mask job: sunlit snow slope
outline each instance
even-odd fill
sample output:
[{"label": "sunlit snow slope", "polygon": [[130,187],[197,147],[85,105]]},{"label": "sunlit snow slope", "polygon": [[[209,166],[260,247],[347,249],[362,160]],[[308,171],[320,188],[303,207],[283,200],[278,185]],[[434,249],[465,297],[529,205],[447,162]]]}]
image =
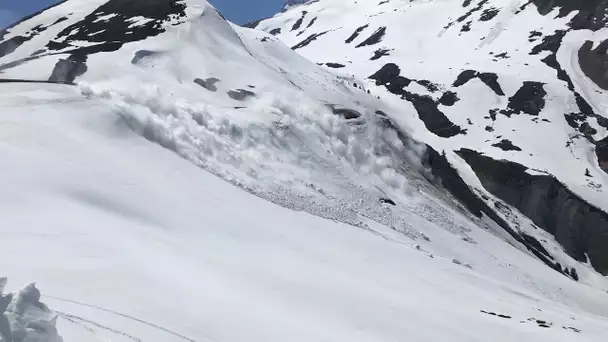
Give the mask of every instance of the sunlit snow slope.
[{"label": "sunlit snow slope", "polygon": [[[608,334],[608,283],[591,265],[578,263],[566,253],[550,234],[536,228],[524,217],[514,217],[527,231],[526,235],[509,227],[501,216],[480,207],[479,216],[445,190],[460,179],[442,156],[415,139],[416,128],[394,114],[415,115],[415,111],[368,91],[360,79],[331,71],[303,58],[270,34],[233,26],[204,1],[109,1],[69,0],[0,32],[0,154],[2,158],[0,184],[0,272],[10,279],[6,291],[35,280],[43,295],[41,300],[58,314],[58,328],[65,341],[416,341],[451,340],[598,341]],[[556,263],[576,271],[579,282],[545,265]]]},{"label": "sunlit snow slope", "polygon": [[483,0],[448,1],[388,0],[378,1],[320,0],[294,7],[269,19],[250,25],[275,35],[300,54],[339,74],[357,77],[372,94],[393,105],[393,111],[388,114],[410,127],[414,138],[446,153],[446,157],[477,196],[504,216],[515,229],[528,230],[509,218],[526,215],[540,228],[552,234],[570,255],[581,262],[589,262],[600,272],[608,275],[608,198],[605,190],[608,185],[608,5],[607,1]]}]

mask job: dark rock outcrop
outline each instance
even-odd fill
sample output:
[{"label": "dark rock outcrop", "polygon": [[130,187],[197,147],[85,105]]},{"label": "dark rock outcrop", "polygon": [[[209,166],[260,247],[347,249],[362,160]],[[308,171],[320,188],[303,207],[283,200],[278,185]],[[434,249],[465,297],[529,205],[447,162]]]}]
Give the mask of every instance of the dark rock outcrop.
[{"label": "dark rock outcrop", "polygon": [[310,28],[315,23],[317,19],[317,17],[316,17],[312,19],[309,23],[306,28]]},{"label": "dark rock outcrop", "polygon": [[595,152],[596,150],[596,154],[598,161],[599,166],[607,173],[608,173],[608,137],[604,138],[604,139],[597,142]]},{"label": "dark rock outcrop", "polygon": [[531,115],[538,116],[544,107],[545,105],[545,97],[547,93],[544,89],[544,84],[539,82],[525,81],[521,88],[513,96],[509,98],[509,111],[513,114],[519,114],[523,113]]},{"label": "dark rock outcrop", "polygon": [[329,62],[330,63],[325,63],[326,66],[332,68],[344,68],[345,66],[344,64]]},{"label": "dark rock outcrop", "polygon": [[496,147],[501,149],[504,151],[522,151],[522,149],[517,146],[513,145],[513,144],[510,140],[506,139],[503,139],[498,143],[491,145],[494,147]]},{"label": "dark rock outcrop", "polygon": [[356,46],[356,48],[360,48],[360,47],[372,45],[376,44],[380,42],[384,36],[386,32],[386,27],[381,27],[375,31],[372,35]]},{"label": "dark rock outcrop", "polygon": [[[137,41],[164,33],[165,29],[162,24],[174,18],[181,18],[185,17],[186,4],[176,0],[149,0],[144,2],[119,0],[109,0],[81,20],[65,28],[46,46],[51,50],[62,50],[72,47],[76,50],[81,50],[70,43],[77,41],[85,41],[99,45],[96,49],[88,48],[92,53],[100,51],[108,51],[102,46],[108,44],[119,44],[118,48],[127,43]],[[134,26],[131,19],[136,17],[143,17],[151,20]],[[108,18],[101,21],[100,18]]]},{"label": "dark rock outcrop", "polygon": [[148,50],[138,50],[134,55],[133,59],[131,60],[131,64],[135,65],[146,59],[146,58],[161,54],[162,53],[154,51]]},{"label": "dark rock outcrop", "polygon": [[465,70],[459,75],[453,84],[453,87],[459,87],[467,83],[472,79],[477,78],[485,84],[495,93],[500,96],[504,96],[505,94],[498,82],[498,76],[493,73],[484,72],[480,72],[473,70]]},{"label": "dark rock outcrop", "polygon": [[570,26],[574,29],[581,29],[598,30],[604,27],[608,24],[608,0],[585,0],[581,1],[571,0],[532,0],[541,15],[546,15],[552,12],[554,9],[559,8],[559,17],[564,17],[577,10],[577,14],[571,19]]},{"label": "dark rock outcrop", "polygon": [[362,26],[357,28],[350,37],[346,39],[345,42],[346,43],[348,44],[352,42],[359,36],[361,32],[369,26],[368,24]]},{"label": "dark rock outcrop", "polygon": [[[511,237],[524,246],[540,260],[548,266],[563,274],[563,270],[548,252],[536,239],[528,235],[522,235],[511,227],[507,222],[496,213],[495,209],[486,204],[467,184],[460,176],[456,170],[449,162],[444,154],[440,154],[431,147],[427,145],[426,153],[422,161],[424,166],[431,171],[432,178],[428,178],[429,182],[441,187],[446,190],[466,207],[469,212],[480,218],[485,215],[506,231]],[[459,152],[468,151],[473,153],[477,153],[469,150],[462,150]]]},{"label": "dark rock outcrop", "polygon": [[291,31],[294,31],[299,29],[303,23],[303,21],[307,13],[307,11],[303,11],[301,14],[301,16],[294,24],[291,29]]},{"label": "dark rock outcrop", "polygon": [[217,84],[220,80],[220,79],[213,77],[204,80],[199,78],[195,78],[194,83],[195,83],[210,91],[214,92],[217,91],[216,82]]},{"label": "dark rock outcrop", "polygon": [[500,9],[496,8],[490,8],[483,11],[479,19],[481,21],[489,21],[493,19],[500,11]]},{"label": "dark rock outcrop", "polygon": [[231,99],[239,101],[243,101],[250,97],[257,95],[253,92],[243,89],[238,89],[234,91],[229,91],[227,94]]},{"label": "dark rock outcrop", "polygon": [[420,119],[423,121],[427,129],[438,136],[445,138],[452,137],[459,134],[466,134],[466,131],[459,126],[452,123],[446,115],[438,109],[438,101],[427,95],[421,95],[406,91],[405,88],[413,81],[400,75],[400,69],[395,63],[388,63],[375,73],[368,78],[376,80],[376,85],[383,85],[392,93],[412,103],[416,110]]},{"label": "dark rock outcrop", "polygon": [[394,206],[396,206],[396,204],[392,199],[388,198],[381,198],[380,201],[380,203],[387,204]]},{"label": "dark rock outcrop", "polygon": [[87,58],[86,55],[82,56],[76,55],[72,55],[66,59],[60,59],[56,64],[48,81],[52,83],[61,83],[70,84],[74,83],[76,77],[83,75],[88,69],[86,63]]},{"label": "dark rock outcrop", "polygon": [[330,31],[324,31],[326,32],[316,33],[311,35],[299,43],[295,45],[290,49],[295,50],[296,50],[304,47],[308,45],[319,37],[329,32]]},{"label": "dark rock outcrop", "polygon": [[457,94],[451,91],[446,91],[438,101],[441,104],[445,106],[452,106],[457,102],[460,100],[457,95]]},{"label": "dark rock outcrop", "polygon": [[347,108],[337,106],[333,105],[328,106],[330,107],[333,113],[342,117],[348,120],[353,119],[355,119],[361,117],[361,113],[355,110]]},{"label": "dark rock outcrop", "polygon": [[[467,12],[466,13],[455,20],[451,22],[447,25],[446,24],[445,29],[447,29],[451,27],[457,23],[461,23],[468,19],[475,13],[479,11],[484,8],[484,6],[488,4],[489,0],[481,0],[477,5],[472,8]],[[466,6],[463,7],[467,7],[470,2],[465,2]]]},{"label": "dark rock outcrop", "polygon": [[608,90],[608,39],[599,44],[600,45],[595,49],[593,49],[593,42],[589,41],[585,42],[578,53],[579,62],[581,69],[585,74],[589,78],[602,89]]},{"label": "dark rock outcrop", "polygon": [[596,270],[604,275],[608,275],[608,251],[605,247],[608,243],[608,214],[586,202],[551,175],[529,175],[525,166],[513,162],[502,160],[496,160],[473,151],[464,149],[457,152],[472,168],[485,188],[492,194],[516,208],[533,221],[538,226],[555,236],[556,240],[563,246],[567,253],[577,260],[585,263],[588,256],[591,263]]},{"label": "dark rock outcrop", "polygon": [[372,60],[377,60],[384,56],[388,56],[390,51],[389,49],[379,49],[375,51],[373,56],[369,59]]}]

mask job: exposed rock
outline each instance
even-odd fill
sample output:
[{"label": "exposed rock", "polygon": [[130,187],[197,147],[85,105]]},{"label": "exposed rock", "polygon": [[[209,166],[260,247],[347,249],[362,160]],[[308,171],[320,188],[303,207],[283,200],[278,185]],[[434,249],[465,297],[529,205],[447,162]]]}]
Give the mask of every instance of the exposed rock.
[{"label": "exposed rock", "polygon": [[355,119],[361,117],[361,113],[355,110],[347,108],[343,108],[338,106],[333,105],[329,107],[331,108],[333,113],[342,117],[346,119]]},{"label": "exposed rock", "polygon": [[470,32],[471,30],[471,28],[472,22],[470,21],[466,23],[461,27],[461,32]]},{"label": "exposed rock", "polygon": [[309,23],[306,28],[309,28],[316,22],[317,18],[318,17],[316,17],[312,19]]},{"label": "exposed rock", "polygon": [[87,58],[86,55],[84,56],[71,55],[68,59],[60,59],[56,64],[48,81],[54,83],[61,83],[70,84],[74,83],[76,77],[83,75],[87,70],[86,62]]},{"label": "exposed rock", "polygon": [[495,17],[500,11],[500,9],[496,8],[491,8],[484,10],[481,15],[479,20],[482,21],[489,21]]},{"label": "exposed rock", "polygon": [[388,63],[375,73],[368,78],[375,80],[377,85],[384,85],[391,93],[399,95],[403,95],[403,88],[408,86],[412,81],[411,79],[405,77],[400,75],[400,68],[396,64],[392,63]]},{"label": "exposed rock", "polygon": [[445,114],[438,109],[437,102],[429,96],[416,94],[404,91],[403,98],[409,101],[414,105],[419,117],[424,123],[428,130],[440,137],[447,138],[460,134],[466,134],[466,130],[451,122]]},{"label": "exposed rock", "polygon": [[427,129],[440,137],[447,138],[460,134],[467,134],[465,130],[451,122],[445,114],[438,109],[438,102],[431,97],[426,95],[421,95],[409,92],[402,89],[411,83],[411,80],[400,75],[400,69],[396,64],[388,63],[375,73],[368,78],[376,80],[376,85],[383,85],[392,93],[400,96],[413,104],[417,112],[419,117],[424,123]]},{"label": "exposed rock", "polygon": [[495,93],[500,96],[504,96],[505,94],[498,82],[498,76],[495,74],[486,72],[482,73],[474,70],[465,70],[458,76],[456,80],[453,84],[454,87],[459,87],[467,83],[474,78],[478,78],[491,89]]},{"label": "exposed rock", "polygon": [[608,22],[608,1],[604,0],[587,0],[583,1],[561,0],[531,0],[537,6],[538,12],[542,15],[548,15],[554,8],[559,8],[559,17],[564,17],[577,10],[577,14],[570,20],[570,26],[574,29],[587,29],[595,31],[605,27]]},{"label": "exposed rock", "polygon": [[307,13],[307,11],[303,11],[301,14],[301,16],[292,27],[291,30],[292,31],[298,30],[300,28]]},{"label": "exposed rock", "polygon": [[324,31],[326,32],[316,33],[311,35],[299,43],[295,45],[290,49],[295,50],[296,50],[304,47],[308,45],[319,37],[329,32],[330,31]]},{"label": "exposed rock", "polygon": [[498,161],[470,150],[461,150],[457,152],[471,166],[486,189],[499,198],[518,209],[540,227],[555,236],[556,240],[563,246],[569,255],[581,262],[585,262],[588,256],[591,263],[596,270],[604,275],[608,275],[608,252],[605,248],[608,243],[608,214],[586,202],[567,188],[551,175],[531,175],[526,172],[527,168],[519,164],[504,160]]},{"label": "exposed rock", "polygon": [[570,274],[575,281],[578,281],[579,279],[578,273],[577,272],[575,268],[574,267],[570,270]]},{"label": "exposed rock", "polygon": [[504,151],[522,151],[522,149],[514,145],[513,144],[510,140],[506,139],[503,139],[498,143],[491,145],[494,147],[496,147],[501,149]]},{"label": "exposed rock", "polygon": [[580,132],[584,135],[588,136],[592,136],[596,134],[597,134],[597,130],[591,126],[588,122],[583,122],[579,128],[579,132]]},{"label": "exposed rock", "polygon": [[388,56],[390,51],[391,50],[385,49],[379,49],[374,52],[374,56],[371,57],[370,60],[377,60],[384,56]]},{"label": "exposed rock", "polygon": [[[137,41],[164,33],[165,29],[162,24],[167,21],[185,17],[186,4],[176,0],[150,0],[143,2],[116,0],[109,0],[83,19],[63,29],[47,46],[51,50],[62,50],[72,48],[71,52],[78,52],[82,54],[87,54],[110,50],[113,51],[119,49],[125,43]],[[72,45],[72,42],[84,41],[97,44],[82,49],[76,44]],[[135,25],[129,20],[136,17],[143,17],[151,20]],[[98,20],[106,17],[106,20]]]},{"label": "exposed rock", "polygon": [[350,43],[354,41],[360,34],[360,33],[370,25],[366,24],[356,29],[350,37],[345,40],[345,43],[349,44]]},{"label": "exposed rock", "polygon": [[436,92],[440,89],[439,85],[428,80],[423,80],[417,79],[419,80],[414,80],[415,82],[424,87],[430,92]]},{"label": "exposed rock", "polygon": [[[463,15],[458,18],[454,21],[451,22],[447,25],[445,26],[446,30],[457,23],[461,23],[468,19],[470,17],[475,13],[481,10],[489,1],[490,0],[481,0],[477,5]],[[467,5],[468,6],[463,6],[465,7],[469,6]]]},{"label": "exposed rock", "polygon": [[250,91],[243,89],[238,89],[235,91],[230,91],[227,93],[229,97],[235,100],[239,101],[243,101],[249,97],[255,96],[256,94]]},{"label": "exposed rock", "polygon": [[545,264],[561,273],[561,267],[558,268],[552,257],[548,256],[546,249],[541,251],[536,247],[541,244],[532,237],[528,237],[536,242],[532,244],[525,239],[479,197],[473,191],[460,176],[444,155],[440,154],[431,147],[427,145],[426,153],[423,159],[423,165],[427,168],[431,170],[432,177],[427,178],[429,182],[445,189],[457,199],[474,215],[478,217],[487,216],[506,231],[510,236],[523,245]]},{"label": "exposed rock", "polygon": [[593,49],[593,42],[589,41],[585,42],[578,53],[578,57],[581,70],[597,85],[604,90],[608,90],[608,39],[599,44],[597,48]]},{"label": "exposed rock", "polygon": [[445,106],[453,106],[456,102],[460,100],[455,92],[450,91],[446,91],[442,96],[438,101],[439,101],[439,103]]},{"label": "exposed rock", "polygon": [[135,54],[132,60],[131,59],[131,64],[137,64],[143,60],[144,60],[149,57],[155,56],[155,55],[159,54],[159,52],[147,50],[140,50],[135,53]]},{"label": "exposed rock", "polygon": [[595,151],[598,161],[599,166],[607,173],[608,173],[608,137],[605,138],[597,142]]},{"label": "exposed rock", "polygon": [[521,88],[517,91],[515,95],[509,98],[509,108],[511,113],[516,114],[524,113],[526,114],[538,116],[544,107],[545,105],[545,97],[547,93],[544,89],[544,84],[539,82],[525,81]]},{"label": "exposed rock", "polygon": [[264,20],[269,18],[261,18],[263,19],[259,19],[248,22],[242,25],[244,27],[254,29]]},{"label": "exposed rock", "polygon": [[376,44],[380,42],[384,36],[386,32],[386,27],[380,27],[379,29],[374,32],[371,36],[356,46],[356,48],[372,45]]},{"label": "exposed rock", "polygon": [[325,63],[326,66],[332,68],[343,68],[346,66],[343,64],[337,63],[333,63],[329,62],[331,63]]},{"label": "exposed rock", "polygon": [[218,78],[212,77],[204,80],[199,78],[196,78],[193,82],[197,84],[208,90],[213,92],[217,91],[216,83],[220,81]]},{"label": "exposed rock", "polygon": [[381,203],[388,204],[393,205],[391,206],[396,206],[396,204],[392,199],[388,198],[381,198],[380,201]]}]

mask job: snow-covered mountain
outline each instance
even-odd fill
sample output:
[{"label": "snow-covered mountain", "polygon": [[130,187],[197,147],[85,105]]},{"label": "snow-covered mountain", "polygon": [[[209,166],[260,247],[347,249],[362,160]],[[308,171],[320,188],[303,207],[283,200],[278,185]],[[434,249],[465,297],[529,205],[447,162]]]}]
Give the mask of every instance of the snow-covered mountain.
[{"label": "snow-covered mountain", "polygon": [[[583,222],[586,233],[603,227],[601,187],[606,178],[592,152],[594,144],[601,140],[601,113],[574,115],[581,129],[584,121],[598,132],[571,138],[570,149],[555,145],[555,157],[541,153],[561,138],[575,132],[555,111],[560,103],[570,109],[574,90],[592,106],[602,105],[602,93],[584,94],[577,82],[602,82],[602,78],[570,77],[573,89],[557,80],[554,70],[538,61],[550,52],[540,51],[520,66],[517,49],[509,50],[513,63],[485,61],[478,37],[452,34],[452,26],[432,33],[442,13],[486,6],[489,2],[454,5],[446,1],[380,3],[323,0],[301,4],[258,24],[269,33],[231,25],[205,0],[68,0],[23,20],[0,32],[0,217],[0,271],[16,284],[35,280],[58,318],[57,327],[64,341],[402,341],[468,341],[487,337],[500,341],[598,341],[608,333],[608,283],[602,272],[601,236],[592,235],[585,241],[584,261],[562,240],[576,222]],[[571,220],[555,235],[510,197],[504,198],[506,180],[515,182],[514,198],[544,197],[543,184],[557,195],[554,202],[540,200],[535,212],[544,220],[555,212],[561,198],[569,198]],[[503,138],[530,149],[518,154],[490,147],[494,134],[478,127],[484,119]],[[576,33],[595,41],[603,31],[573,30],[564,33],[555,58],[564,59],[563,47],[577,48]],[[530,4],[520,14],[550,23],[543,32],[566,27],[573,13],[557,19],[539,14]],[[602,45],[586,44],[582,54],[591,69],[602,63]],[[526,34],[511,15],[515,30],[493,30],[496,42]],[[44,327],[32,323],[24,333],[31,341],[45,333]],[[498,111],[488,119],[477,116],[490,105]],[[580,166],[590,169],[583,183],[576,182]],[[545,84],[523,83],[517,69],[535,75],[526,80]],[[488,28],[477,21],[471,24],[469,33]],[[459,62],[475,71],[460,76]],[[338,37],[354,24],[359,25],[344,39]],[[493,159],[509,159],[525,167]],[[385,19],[386,28],[372,27]],[[596,189],[585,187],[592,178]],[[497,76],[489,74],[494,62]],[[375,53],[382,46],[393,50]]]},{"label": "snow-covered mountain", "polygon": [[[390,0],[384,1],[321,0],[295,8],[258,23],[257,28],[275,35],[302,55],[340,74],[357,77],[372,94],[393,105],[389,116],[403,120],[405,126],[411,127],[413,137],[444,153],[477,197],[508,221],[510,228],[519,229],[518,219],[525,214],[539,227],[553,234],[570,255],[582,263],[588,261],[600,272],[608,275],[608,198],[605,191],[608,184],[608,55],[608,1],[503,1],[497,0],[433,1]],[[455,187],[451,192],[479,213],[478,204],[470,203],[469,193]]]},{"label": "snow-covered mountain", "polygon": [[301,5],[313,0],[286,0],[283,7],[283,11],[287,10],[295,6]]}]

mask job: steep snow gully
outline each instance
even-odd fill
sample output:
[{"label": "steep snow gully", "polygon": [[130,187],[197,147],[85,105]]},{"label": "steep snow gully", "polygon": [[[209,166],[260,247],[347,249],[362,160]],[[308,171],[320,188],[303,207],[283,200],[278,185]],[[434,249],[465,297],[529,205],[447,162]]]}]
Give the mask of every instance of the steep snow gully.
[{"label": "steep snow gully", "polygon": [[36,280],[43,294],[32,284],[0,299],[6,320],[0,322],[1,341],[402,341],[467,341],[491,338],[498,341],[599,341],[608,334],[608,203],[604,193],[608,183],[608,105],[603,76],[607,38],[607,2],[469,0],[465,1],[347,0],[288,1],[280,14],[240,27],[230,23],[205,0],[66,0],[0,31],[0,210],[0,272],[19,284]]}]

